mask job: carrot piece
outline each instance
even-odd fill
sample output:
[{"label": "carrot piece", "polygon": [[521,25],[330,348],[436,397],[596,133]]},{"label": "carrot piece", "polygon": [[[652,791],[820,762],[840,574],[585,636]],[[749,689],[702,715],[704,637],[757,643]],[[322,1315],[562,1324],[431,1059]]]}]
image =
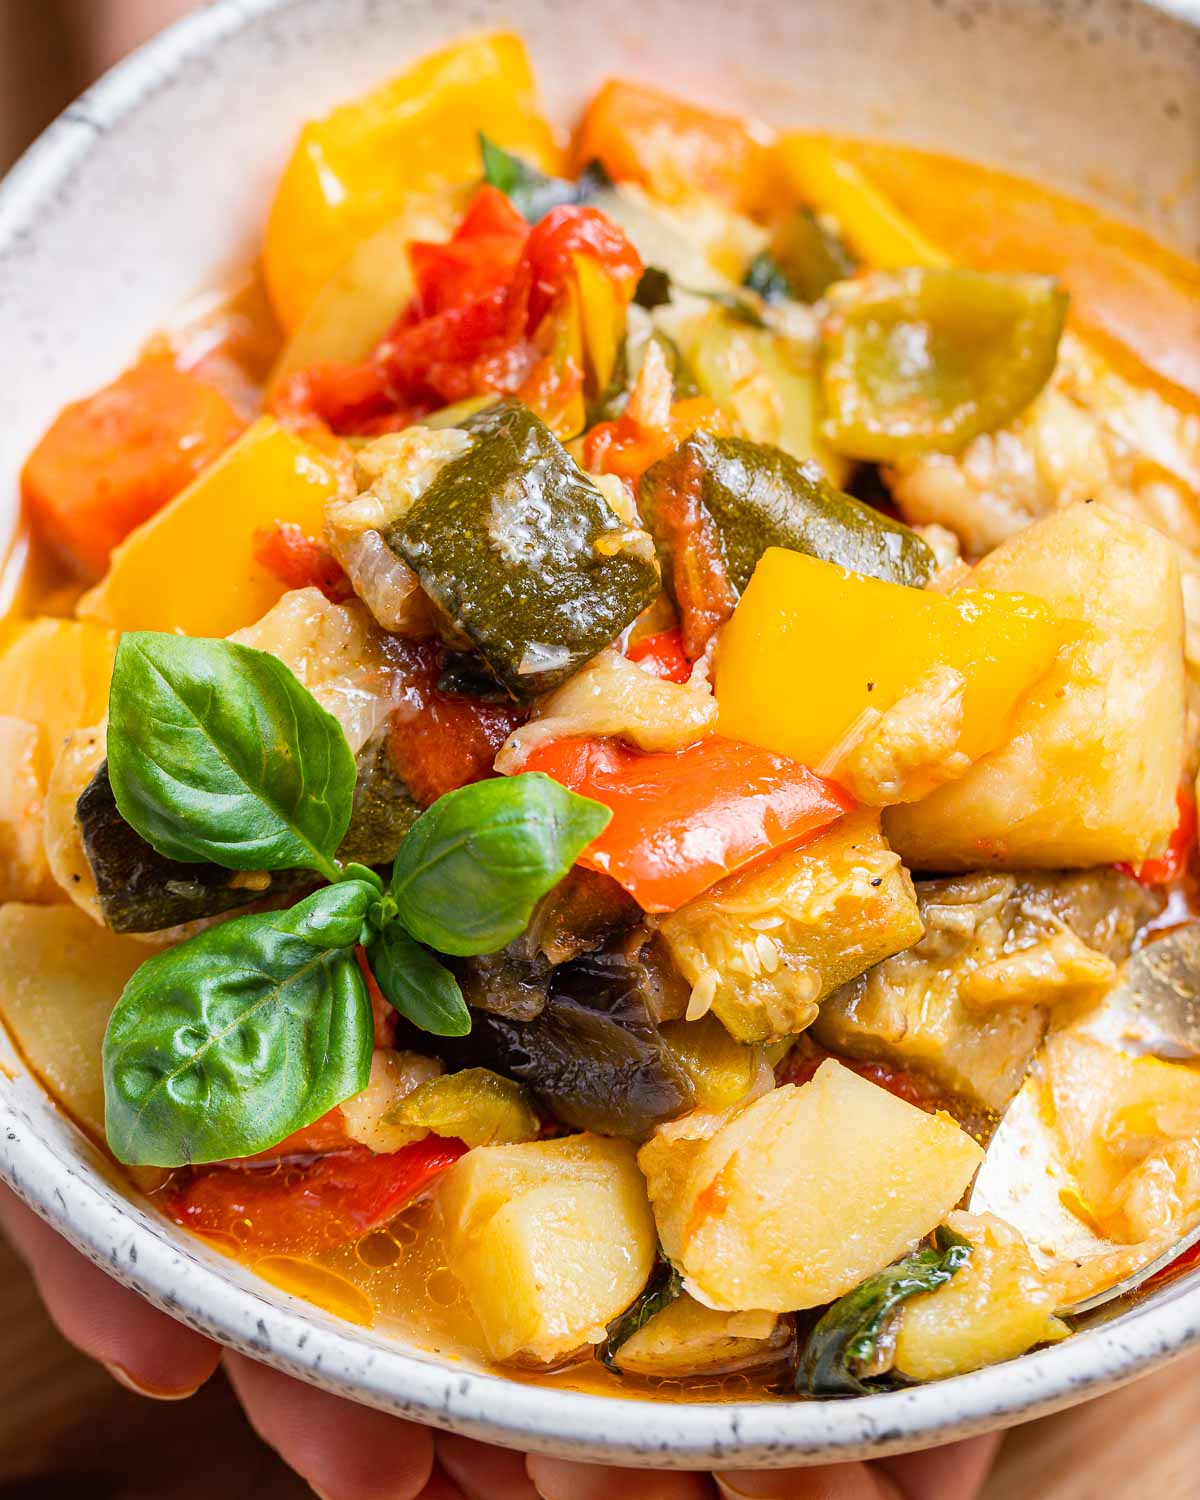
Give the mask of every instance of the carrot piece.
[{"label": "carrot piece", "polygon": [[573,146],[575,171],[598,159],[615,180],[636,180],[660,197],[677,198],[697,190],[710,194],[734,209],[748,211],[766,205],[773,163],[766,143],[746,121],[691,105],[655,89],[621,80],[610,80],[602,86],[587,108]]},{"label": "carrot piece", "polygon": [[107,387],[64,408],[29,456],[22,474],[23,499],[34,525],[65,563],[83,578],[96,579],[103,575],[114,547],[183,489],[240,434],[243,425],[232,406],[215,387],[176,368],[169,357],[157,353],[144,358]]}]

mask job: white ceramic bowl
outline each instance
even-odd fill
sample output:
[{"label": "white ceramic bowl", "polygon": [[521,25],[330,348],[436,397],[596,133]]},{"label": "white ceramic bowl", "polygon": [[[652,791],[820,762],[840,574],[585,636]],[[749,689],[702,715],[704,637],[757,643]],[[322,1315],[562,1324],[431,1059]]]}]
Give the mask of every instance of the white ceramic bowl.
[{"label": "white ceramic bowl", "polygon": [[[250,255],[272,184],[300,121],[352,95],[465,30],[515,24],[532,46],[549,109],[565,122],[604,75],[621,72],[778,123],[815,124],[941,147],[1037,177],[1138,221],[1194,255],[1200,246],[1200,11],[1195,0],[1156,6],[1137,0],[630,0],[578,5],[555,0],[217,0],[130,58],[63,114],[0,188],[0,536],[12,525],[20,460],[62,402],[110,378],[178,304]],[[782,1465],[890,1453],[1032,1417],[1101,1392],[1177,1355],[1200,1337],[1200,1280],[1179,1281],[1135,1310],[1049,1350],[943,1383],[853,1401],[679,1405],[602,1398],[509,1382],[455,1365],[349,1326],[267,1285],[130,1199],[98,1152],[56,1111],[0,1031],[0,1173],[31,1205],[97,1264],[191,1326],[299,1377],[398,1414],[525,1449],[662,1467]]]}]

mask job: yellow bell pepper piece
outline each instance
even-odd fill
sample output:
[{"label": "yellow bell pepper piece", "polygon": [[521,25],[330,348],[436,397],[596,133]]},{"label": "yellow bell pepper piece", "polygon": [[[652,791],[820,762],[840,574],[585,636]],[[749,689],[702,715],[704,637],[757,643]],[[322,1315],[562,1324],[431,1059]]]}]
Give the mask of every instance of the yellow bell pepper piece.
[{"label": "yellow bell pepper piece", "polygon": [[1003,743],[1020,699],[1050,666],[1072,629],[1034,596],[966,590],[946,595],[855,575],[835,565],[792,551],[772,547],[765,552],[721,637],[716,660],[715,690],[720,710],[719,733],[779,752],[832,775],[841,752],[852,747],[857,729],[875,720],[942,667],[963,674],[962,721],[954,750],[972,761]]},{"label": "yellow bell pepper piece", "polygon": [[21,622],[13,627],[0,654],[0,714],[36,724],[41,729],[36,762],[39,779],[43,787],[62,742],[72,731],[97,724],[105,715],[117,637],[114,631],[100,625],[47,617]]},{"label": "yellow bell pepper piece", "polygon": [[286,331],[295,331],[326,281],[347,261],[358,243],[400,213],[409,199],[447,184],[463,184],[480,179],[479,131],[548,172],[557,172],[559,160],[549,125],[537,111],[536,88],[524,43],[512,33],[498,33],[469,39],[431,55],[367,95],[305,126],[282,176],[268,217],[263,248],[264,272],[274,308]]},{"label": "yellow bell pepper piece", "polygon": [[811,209],[832,215],[849,247],[863,263],[873,268],[892,269],[913,266],[948,266],[953,262],[915,227],[861,169],[839,152],[835,142],[827,136],[797,132],[783,136],[776,147],[784,178]]},{"label": "yellow bell pepper piece", "polygon": [[285,585],[255,559],[257,532],[278,522],[293,523],[308,535],[321,535],[326,502],[337,492],[337,476],[333,459],[268,418],[261,418],[198,479],[115,549],[107,576],[79,602],[79,617],[124,630],[180,631],[195,636],[223,637],[258,620],[285,593]]}]

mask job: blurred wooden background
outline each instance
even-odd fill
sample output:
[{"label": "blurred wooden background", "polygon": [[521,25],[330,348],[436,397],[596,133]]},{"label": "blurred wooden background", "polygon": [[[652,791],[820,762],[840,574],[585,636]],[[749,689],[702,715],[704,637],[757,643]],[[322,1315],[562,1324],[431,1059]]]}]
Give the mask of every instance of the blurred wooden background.
[{"label": "blurred wooden background", "polygon": [[[311,1493],[252,1434],[223,1379],[217,1378],[189,1402],[171,1406],[137,1399],[64,1344],[41,1311],[26,1272],[6,1246],[0,1249],[0,1500],[213,1500],[296,1500]],[[984,1500],[1200,1500],[1200,1357],[1195,1357],[1108,1398],[1017,1430],[1008,1437]],[[97,69],[189,6],[183,0],[0,0],[0,172]]]}]

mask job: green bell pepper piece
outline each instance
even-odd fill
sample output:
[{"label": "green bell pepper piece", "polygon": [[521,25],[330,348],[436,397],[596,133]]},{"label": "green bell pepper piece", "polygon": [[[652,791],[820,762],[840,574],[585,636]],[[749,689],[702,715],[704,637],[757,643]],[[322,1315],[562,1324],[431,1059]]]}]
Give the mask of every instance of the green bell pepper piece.
[{"label": "green bell pepper piece", "polygon": [[825,411],[824,432],[832,447],[850,456],[885,463],[905,460],[930,452],[956,453],[979,434],[1004,427],[1036,398],[1054,370],[1068,299],[1051,277],[986,273],[957,268],[921,267],[875,272],[834,286],[823,328],[821,385]]}]

